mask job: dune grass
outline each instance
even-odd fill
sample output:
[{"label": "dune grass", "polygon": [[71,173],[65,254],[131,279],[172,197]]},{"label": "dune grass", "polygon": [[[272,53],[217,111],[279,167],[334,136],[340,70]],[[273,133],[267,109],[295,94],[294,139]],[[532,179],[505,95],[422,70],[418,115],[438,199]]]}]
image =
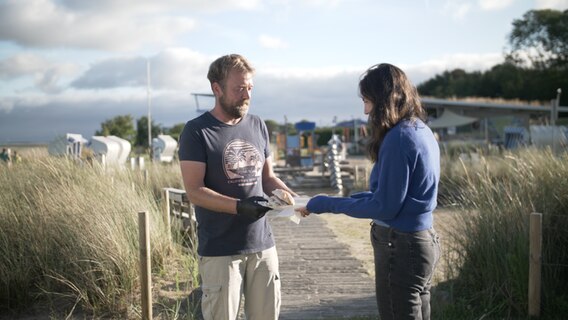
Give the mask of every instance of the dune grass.
[{"label": "dune grass", "polygon": [[481,156],[478,161],[464,161],[457,159],[446,162],[441,183],[450,196],[447,200],[469,213],[459,216],[451,233],[444,243],[447,252],[448,278],[455,279],[447,284],[454,303],[448,308],[466,310],[477,318],[526,318],[528,307],[529,234],[529,217],[532,212],[543,213],[543,232],[542,305],[543,317],[553,319],[568,312],[568,291],[565,285],[568,281],[568,155],[555,156],[548,150],[525,149],[514,152],[507,152],[499,156]]},{"label": "dune grass", "polygon": [[179,174],[164,172],[171,169],[158,168],[162,174],[153,171],[154,180],[159,180],[149,188],[139,172],[127,170],[104,170],[96,165],[78,164],[65,158],[39,157],[22,164],[0,168],[0,308],[6,312],[17,312],[28,308],[37,302],[49,305],[51,309],[71,313],[76,309],[94,316],[126,317],[129,312],[136,312],[139,268],[138,225],[138,211],[149,211],[151,219],[152,268],[158,272],[163,266],[166,259],[175,253],[170,246],[157,199],[159,190],[178,178]]},{"label": "dune grass", "polygon": [[[69,159],[29,155],[22,163],[8,168],[0,166],[0,313],[13,314],[36,305],[43,305],[58,318],[72,314],[86,314],[90,318],[139,318],[138,249],[138,230],[137,211],[146,210],[150,212],[153,273],[154,277],[171,278],[165,285],[171,286],[172,295],[155,301],[163,311],[158,319],[194,319],[194,302],[189,302],[187,294],[197,282],[195,260],[170,245],[161,214],[161,187],[182,188],[179,167],[148,164],[146,177],[141,171],[123,170],[104,170],[96,165],[76,163]],[[556,319],[568,313],[568,229],[568,155],[554,155],[548,150],[525,149],[514,152],[477,151],[479,158],[460,159],[455,152],[444,156],[440,194],[445,206],[453,206],[461,212],[443,242],[445,279],[433,293],[433,319],[526,318],[528,300],[529,216],[531,212],[543,213],[542,319]],[[181,262],[181,268],[172,268],[171,260]]]}]

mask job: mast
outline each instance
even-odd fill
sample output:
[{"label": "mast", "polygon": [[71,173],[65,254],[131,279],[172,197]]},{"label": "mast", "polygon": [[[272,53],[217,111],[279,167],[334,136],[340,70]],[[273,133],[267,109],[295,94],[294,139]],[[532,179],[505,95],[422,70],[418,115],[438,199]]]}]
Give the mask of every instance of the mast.
[{"label": "mast", "polygon": [[151,61],[147,60],[147,96],[148,114],[147,118],[148,124],[147,123],[148,129],[148,148],[151,156],[152,152],[152,138],[151,129],[152,131],[151,124],[151,102],[150,81],[150,62]]}]

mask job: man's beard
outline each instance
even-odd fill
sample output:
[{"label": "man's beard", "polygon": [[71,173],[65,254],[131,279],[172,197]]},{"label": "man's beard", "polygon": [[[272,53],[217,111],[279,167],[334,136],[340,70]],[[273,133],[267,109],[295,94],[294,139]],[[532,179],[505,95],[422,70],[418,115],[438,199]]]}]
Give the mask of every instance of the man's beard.
[{"label": "man's beard", "polygon": [[232,104],[228,103],[224,98],[225,97],[221,97],[219,101],[222,108],[224,112],[225,112],[229,115],[234,118],[240,118],[247,114],[249,107],[250,99],[240,100],[242,101]]}]

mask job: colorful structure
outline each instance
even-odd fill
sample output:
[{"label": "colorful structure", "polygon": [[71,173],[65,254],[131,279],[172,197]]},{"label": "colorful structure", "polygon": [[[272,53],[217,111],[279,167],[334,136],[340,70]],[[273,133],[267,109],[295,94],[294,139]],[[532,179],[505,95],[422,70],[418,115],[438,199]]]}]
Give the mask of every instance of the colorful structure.
[{"label": "colorful structure", "polygon": [[286,165],[292,167],[313,167],[314,163],[314,131],[316,126],[315,122],[303,121],[295,124],[295,128],[298,134],[294,135],[286,135]]}]

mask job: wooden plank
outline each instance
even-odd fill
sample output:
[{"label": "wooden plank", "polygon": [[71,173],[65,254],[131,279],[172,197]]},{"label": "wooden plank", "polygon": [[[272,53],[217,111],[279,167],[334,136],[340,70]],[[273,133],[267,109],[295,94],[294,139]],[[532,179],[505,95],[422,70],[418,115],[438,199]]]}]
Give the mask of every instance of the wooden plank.
[{"label": "wooden plank", "polygon": [[152,298],[151,287],[152,289],[151,280],[151,258],[150,256],[151,250],[150,246],[149,219],[148,211],[139,212],[139,235],[140,257],[141,300],[142,309],[141,311],[143,320],[152,320]]},{"label": "wooden plank", "polygon": [[168,236],[169,243],[171,243],[172,239],[171,232],[171,227],[170,206],[170,192],[164,188],[163,193],[163,215],[164,221],[166,225],[166,228]]},{"label": "wooden plank", "polygon": [[530,246],[529,269],[529,273],[528,312],[530,317],[540,317],[541,297],[541,274],[542,252],[542,213],[531,213],[530,218]]}]

